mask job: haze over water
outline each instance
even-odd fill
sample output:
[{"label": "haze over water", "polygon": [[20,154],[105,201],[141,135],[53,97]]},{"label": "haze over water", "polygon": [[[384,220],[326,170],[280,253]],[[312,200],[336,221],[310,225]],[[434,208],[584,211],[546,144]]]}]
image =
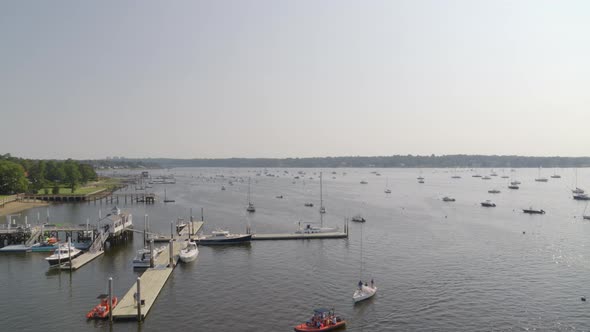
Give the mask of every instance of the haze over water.
[{"label": "haze over water", "polygon": [[[201,330],[206,331],[291,331],[293,326],[308,319],[314,307],[333,307],[349,321],[347,331],[383,331],[586,330],[590,316],[590,308],[579,297],[590,295],[590,250],[586,240],[590,234],[590,223],[580,219],[587,203],[573,200],[570,190],[574,186],[573,169],[556,169],[562,178],[543,183],[534,182],[538,169],[496,170],[499,176],[487,181],[470,177],[476,173],[487,175],[491,170],[409,169],[323,169],[324,179],[325,224],[342,227],[344,218],[360,213],[368,220],[365,224],[350,223],[350,239],[291,241],[262,241],[239,247],[200,247],[198,262],[177,267],[163,289],[145,321],[138,327],[136,322],[116,322],[111,330],[123,331]],[[256,176],[260,169],[219,169],[179,168],[168,171],[151,171],[152,175],[174,173],[178,183],[174,185],[153,185],[153,189],[162,199],[164,191],[177,203],[148,205],[118,203],[122,210],[133,213],[135,228],[143,229],[143,215],[148,213],[153,230],[168,234],[171,220],[188,217],[190,207],[197,218],[204,207],[205,234],[220,226],[235,232],[244,232],[248,222],[257,233],[293,232],[299,221],[319,221],[319,169],[269,169],[276,177]],[[5,331],[52,330],[102,331],[111,329],[106,322],[86,321],[84,314],[96,304],[96,295],[105,292],[108,277],[113,276],[115,294],[121,296],[129,289],[138,275],[131,267],[131,261],[142,244],[142,235],[136,234],[132,242],[111,247],[104,256],[74,272],[49,272],[44,253],[0,254],[0,284],[0,317]],[[100,204],[64,204],[50,207],[51,223],[83,223],[88,217],[96,219]],[[380,291],[373,299],[353,306],[351,297],[360,274],[361,232],[363,236],[363,280],[374,279]],[[246,214],[248,176],[252,176],[252,199],[258,209],[253,215]],[[590,171],[581,168],[578,172],[578,186],[590,189]],[[502,174],[522,182],[520,190],[510,191]],[[45,208],[24,212],[30,222],[45,216]],[[531,206],[544,209],[546,215],[526,215],[520,210]],[[497,208],[482,208],[479,203],[490,198],[497,204]],[[440,199],[447,194],[455,197],[457,202],[445,203]],[[231,175],[244,179],[229,186],[227,180]],[[307,172],[300,180],[292,179],[299,170]],[[387,178],[392,191],[390,195],[384,193]],[[493,187],[502,191],[499,195],[487,194]],[[426,178],[424,184],[418,184],[416,178],[421,174]],[[554,170],[543,170],[543,176],[550,177]],[[314,202],[314,208],[304,207],[304,202]],[[103,215],[111,206],[102,204]],[[462,179],[450,179],[457,173]]]}]

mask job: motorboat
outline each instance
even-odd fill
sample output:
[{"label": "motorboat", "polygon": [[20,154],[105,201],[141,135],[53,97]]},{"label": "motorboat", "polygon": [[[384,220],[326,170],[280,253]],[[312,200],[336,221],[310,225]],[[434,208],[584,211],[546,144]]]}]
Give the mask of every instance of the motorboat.
[{"label": "motorboat", "polygon": [[362,223],[366,222],[365,218],[360,215],[356,215],[351,218],[351,221],[356,222],[364,222]]},{"label": "motorboat", "polygon": [[417,180],[424,180],[425,178],[421,176],[417,177]]},{"label": "motorboat", "polygon": [[556,174],[555,174],[550,177],[552,178],[561,178],[561,176]]},{"label": "motorboat", "polygon": [[118,302],[118,298],[114,295],[110,304],[109,303],[108,294],[101,294],[96,298],[100,299],[100,303],[93,308],[93,309],[86,314],[86,319],[104,319],[108,317],[110,310],[115,308]]},{"label": "motorboat", "polygon": [[304,203],[304,206],[308,207],[312,207],[315,205],[312,203]]},{"label": "motorboat", "polygon": [[339,228],[335,227],[328,227],[318,226],[313,223],[304,223],[304,224],[303,228],[300,221],[299,224],[299,228],[295,233],[299,234],[303,234],[324,233],[328,233],[337,232]]},{"label": "motorboat", "polygon": [[423,184],[424,182],[424,180],[420,180],[417,182]]},{"label": "motorboat", "polygon": [[205,236],[198,238],[198,243],[202,245],[209,245],[232,244],[237,244],[250,243],[252,235],[250,234],[232,234],[228,231],[222,230],[216,230],[212,231],[211,235]]},{"label": "motorboat", "polygon": [[455,175],[450,178],[455,179],[459,179],[462,177],[458,175]]},{"label": "motorboat", "polygon": [[509,183],[513,185],[517,185],[521,184],[521,182],[516,180],[512,181]]},{"label": "motorboat", "polygon": [[183,249],[181,250],[179,254],[179,258],[182,262],[187,263],[194,261],[197,258],[199,251],[196,243],[192,241],[188,241],[187,246]]},{"label": "motorboat", "polygon": [[485,180],[489,180],[492,178],[488,176],[485,176],[480,179]]},{"label": "motorboat", "polygon": [[573,197],[574,200],[590,200],[590,196],[588,196],[588,194],[583,193],[581,194],[574,194]]},{"label": "motorboat", "polygon": [[392,191],[390,189],[386,189],[384,192],[387,194],[391,194]]},{"label": "motorboat", "polygon": [[318,308],[314,310],[314,314],[312,318],[304,323],[298,325],[294,327],[294,331],[299,332],[316,332],[331,331],[342,328],[346,326],[346,321],[339,316],[335,314],[333,309]]},{"label": "motorboat", "polygon": [[535,181],[538,182],[548,182],[548,179],[546,178],[536,178]]},{"label": "motorboat", "polygon": [[483,177],[482,176],[478,174],[474,174],[476,175],[472,175],[472,177],[479,178]]},{"label": "motorboat", "polygon": [[532,214],[545,214],[546,212],[544,210],[540,209],[541,210],[534,209],[531,207],[528,209],[523,209],[524,214],[525,213]]},{"label": "motorboat", "polygon": [[515,184],[511,184],[507,187],[510,189],[519,189],[519,186]]},{"label": "motorboat", "polygon": [[225,191],[226,189],[225,185],[224,187],[223,185],[221,188],[222,191]]},{"label": "motorboat", "polygon": [[495,189],[491,189],[493,190],[488,190],[488,193],[495,194],[499,193],[502,191]]},{"label": "motorboat", "polygon": [[456,201],[455,198],[449,197],[450,196],[446,196],[441,199],[445,202],[454,202]]},{"label": "motorboat", "polygon": [[138,269],[149,268],[151,263],[151,257],[153,256],[154,262],[160,254],[162,252],[166,249],[166,246],[161,246],[161,247],[153,249],[153,255],[149,248],[139,249],[136,256],[133,260],[133,268]]},{"label": "motorboat", "polygon": [[481,206],[486,207],[496,207],[496,204],[494,203],[490,200],[485,200],[487,201],[481,202]]},{"label": "motorboat", "polygon": [[34,252],[52,252],[56,250],[58,248],[59,244],[50,244],[46,242],[40,242],[42,243],[37,243],[31,246],[31,251]]},{"label": "motorboat", "polygon": [[72,245],[64,244],[60,244],[58,248],[54,252],[51,256],[45,258],[51,267],[59,265],[66,262],[71,259],[73,259],[79,256],[83,253],[81,250],[77,249]]},{"label": "motorboat", "polygon": [[18,252],[30,252],[32,251],[32,247],[24,245],[25,244],[20,244],[16,245],[10,245],[0,248],[0,252],[13,252],[11,253]]},{"label": "motorboat", "polygon": [[368,184],[368,182],[364,180],[360,181],[360,184]]},{"label": "motorboat", "polygon": [[359,286],[355,291],[353,294],[353,301],[356,303],[364,300],[370,298],[375,295],[377,291],[377,287],[375,286],[373,282],[372,281],[370,287],[367,283],[363,284],[360,280],[359,282]]},{"label": "motorboat", "polygon": [[279,195],[275,197],[278,199],[283,199],[283,195]]},{"label": "motorboat", "polygon": [[586,192],[582,189],[577,187],[571,191],[573,192],[571,193],[576,194],[583,194]]}]

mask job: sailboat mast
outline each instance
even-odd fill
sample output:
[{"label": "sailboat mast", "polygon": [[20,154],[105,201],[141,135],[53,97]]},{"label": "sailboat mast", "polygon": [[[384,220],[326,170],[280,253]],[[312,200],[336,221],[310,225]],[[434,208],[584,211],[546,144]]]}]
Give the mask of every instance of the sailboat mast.
[{"label": "sailboat mast", "polygon": [[362,280],[362,271],[363,265],[362,267],[363,249],[363,226],[361,223],[361,233],[360,250],[360,265],[359,280]]},{"label": "sailboat mast", "polygon": [[249,176],[248,189],[248,204],[252,203],[251,202],[250,196],[251,194],[251,179]]},{"label": "sailboat mast", "polygon": [[323,191],[322,176],[322,172],[320,172],[320,210],[324,209],[323,208]]}]

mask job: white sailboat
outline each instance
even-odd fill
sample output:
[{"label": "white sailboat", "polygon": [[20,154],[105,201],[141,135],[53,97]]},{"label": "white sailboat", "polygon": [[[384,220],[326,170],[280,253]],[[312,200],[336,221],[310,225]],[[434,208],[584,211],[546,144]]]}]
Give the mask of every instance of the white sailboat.
[{"label": "white sailboat", "polygon": [[590,215],[586,215],[586,210],[588,206],[588,203],[587,203],[583,213],[582,215],[584,220],[590,220]]},{"label": "white sailboat", "polygon": [[390,191],[388,183],[388,177],[386,180],[386,186],[384,191],[386,194],[390,194],[391,193],[391,189]]},{"label": "white sailboat", "polygon": [[320,181],[320,206],[319,210],[320,214],[322,214],[326,213],[326,210],[323,204],[323,191],[322,176],[322,172],[320,172],[320,177],[319,175]]},{"label": "white sailboat", "polygon": [[356,303],[370,298],[376,294],[377,288],[374,283],[374,281],[372,278],[369,285],[366,281],[363,285],[362,279],[363,269],[362,259],[363,255],[363,247],[362,249],[363,238],[362,231],[363,227],[361,227],[361,233],[360,256],[360,278],[357,289],[353,292],[353,301]]},{"label": "white sailboat", "polygon": [[535,181],[540,182],[548,182],[548,179],[544,177],[541,177],[541,167],[539,167],[538,172],[538,176],[535,180]]},{"label": "white sailboat", "polygon": [[183,249],[180,251],[179,256],[180,260],[185,263],[191,262],[193,261],[197,258],[199,251],[196,243],[192,241],[188,241],[187,246]]},{"label": "white sailboat", "polygon": [[255,212],[255,207],[253,203],[251,201],[251,180],[249,176],[248,183],[248,204],[247,211],[251,213]]},{"label": "white sailboat", "polygon": [[575,189],[572,189],[572,193],[575,194],[584,194],[585,191],[577,186],[577,167],[575,170]]}]

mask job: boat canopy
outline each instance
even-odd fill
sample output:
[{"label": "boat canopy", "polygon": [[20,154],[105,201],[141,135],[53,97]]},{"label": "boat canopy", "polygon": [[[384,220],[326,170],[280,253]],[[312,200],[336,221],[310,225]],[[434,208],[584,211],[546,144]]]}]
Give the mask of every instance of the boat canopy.
[{"label": "boat canopy", "polygon": [[319,314],[325,313],[329,313],[331,310],[332,309],[322,308],[316,308],[318,309],[314,309],[314,313]]}]

